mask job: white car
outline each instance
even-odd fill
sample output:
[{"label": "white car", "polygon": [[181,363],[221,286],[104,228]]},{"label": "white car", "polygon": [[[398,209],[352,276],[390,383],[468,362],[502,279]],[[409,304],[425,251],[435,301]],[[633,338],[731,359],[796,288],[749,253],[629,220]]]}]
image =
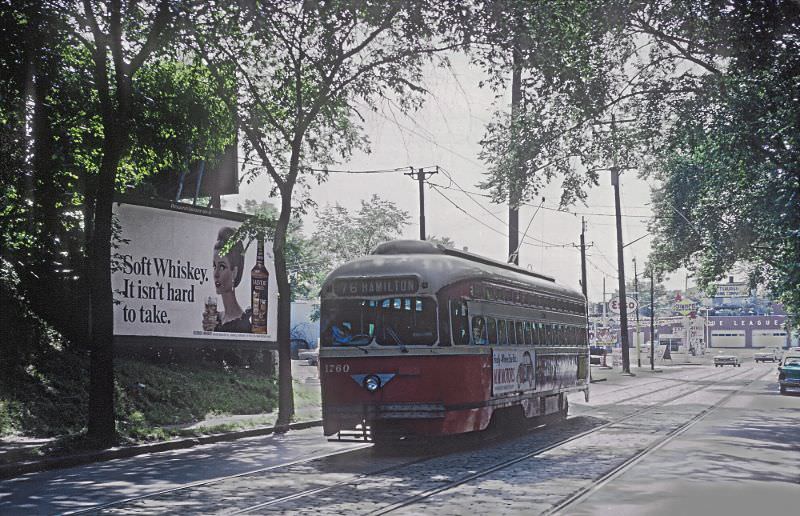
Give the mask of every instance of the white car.
[{"label": "white car", "polygon": [[319,361],[319,348],[313,348],[315,349],[299,351],[298,356],[299,360],[306,360],[309,365],[318,365]]},{"label": "white car", "polygon": [[722,367],[726,365],[730,365],[734,367],[741,367],[738,356],[733,354],[719,354],[714,357],[714,363],[715,367]]},{"label": "white car", "polygon": [[754,353],[754,360],[756,363],[761,362],[774,362],[778,361],[778,357],[774,351],[763,351]]}]

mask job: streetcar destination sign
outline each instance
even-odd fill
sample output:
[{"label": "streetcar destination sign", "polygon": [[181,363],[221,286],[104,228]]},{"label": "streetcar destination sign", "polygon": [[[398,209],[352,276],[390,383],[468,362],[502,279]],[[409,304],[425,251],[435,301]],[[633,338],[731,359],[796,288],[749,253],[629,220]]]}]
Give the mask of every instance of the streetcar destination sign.
[{"label": "streetcar destination sign", "polygon": [[363,296],[386,295],[409,294],[416,293],[419,287],[419,281],[416,277],[410,276],[402,277],[357,278],[342,278],[334,280],[334,291],[337,296]]}]

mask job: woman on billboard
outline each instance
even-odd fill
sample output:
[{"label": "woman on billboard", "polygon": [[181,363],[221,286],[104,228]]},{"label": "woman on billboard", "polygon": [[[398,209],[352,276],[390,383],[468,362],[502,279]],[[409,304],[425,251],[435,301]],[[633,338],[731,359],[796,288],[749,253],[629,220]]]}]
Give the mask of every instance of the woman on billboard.
[{"label": "woman on billboard", "polygon": [[251,309],[243,310],[238,302],[235,289],[241,281],[244,270],[244,245],[240,242],[236,243],[226,255],[219,254],[229,238],[235,233],[235,229],[230,227],[222,227],[219,232],[213,250],[214,285],[217,293],[222,299],[224,312],[220,313],[216,308],[216,298],[211,297],[206,304],[203,320],[203,329],[207,331],[241,333],[251,333]]}]

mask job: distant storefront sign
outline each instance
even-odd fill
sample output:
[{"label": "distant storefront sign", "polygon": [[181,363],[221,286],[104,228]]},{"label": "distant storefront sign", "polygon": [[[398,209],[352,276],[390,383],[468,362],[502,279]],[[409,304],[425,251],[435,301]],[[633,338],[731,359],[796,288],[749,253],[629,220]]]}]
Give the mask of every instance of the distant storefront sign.
[{"label": "distant storefront sign", "polygon": [[723,284],[718,284],[715,297],[723,298],[744,297],[749,297],[750,291],[748,284],[744,283],[725,283]]},{"label": "distant storefront sign", "polygon": [[678,313],[685,316],[697,310],[699,304],[689,299],[683,299],[674,303],[672,307],[673,312]]}]

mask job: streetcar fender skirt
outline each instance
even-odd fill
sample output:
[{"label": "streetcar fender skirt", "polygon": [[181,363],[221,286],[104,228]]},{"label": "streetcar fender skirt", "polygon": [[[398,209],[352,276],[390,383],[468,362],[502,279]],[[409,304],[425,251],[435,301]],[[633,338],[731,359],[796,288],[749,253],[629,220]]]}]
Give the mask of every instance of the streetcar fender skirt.
[{"label": "streetcar fender skirt", "polygon": [[486,428],[491,420],[492,408],[487,406],[469,408],[447,409],[442,404],[418,403],[395,403],[376,405],[354,405],[326,407],[323,414],[324,422],[324,434],[330,435],[343,430],[351,430],[365,421],[368,426],[379,425],[383,428],[391,428],[396,433],[427,436],[456,434],[482,430]]}]

